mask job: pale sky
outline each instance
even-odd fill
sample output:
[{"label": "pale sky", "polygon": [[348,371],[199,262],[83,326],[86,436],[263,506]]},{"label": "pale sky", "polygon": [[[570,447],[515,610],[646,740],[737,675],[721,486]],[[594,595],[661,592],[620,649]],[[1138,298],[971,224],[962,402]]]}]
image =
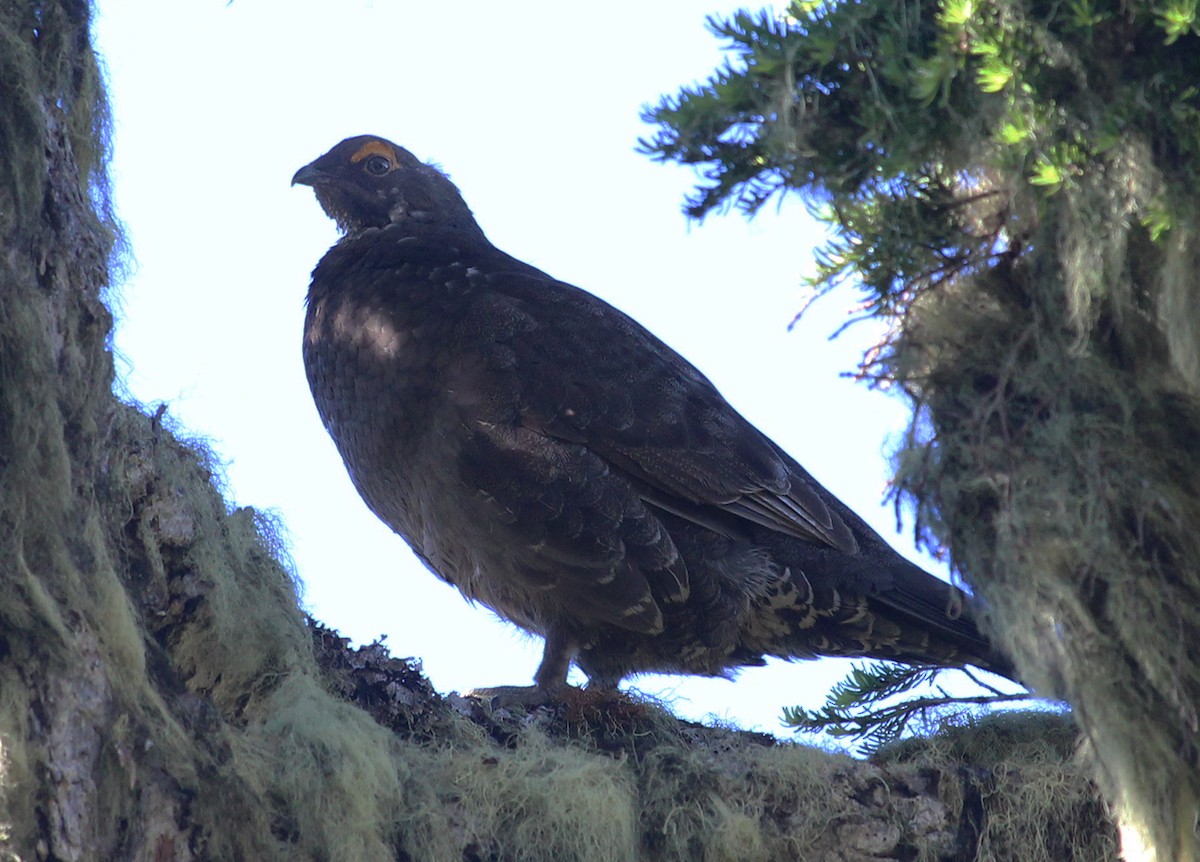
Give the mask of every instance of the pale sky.
[{"label": "pale sky", "polygon": [[[358,643],[385,635],[393,655],[419,657],[435,687],[444,692],[531,681],[542,646],[436,579],[359,500],[311,402],[301,363],[300,335],[308,273],[337,235],[306,187],[289,188],[291,174],[346,136],[370,133],[387,137],[448,170],[494,244],[563,280],[579,285],[628,312],[699,366],[731,402],[905,553],[912,553],[884,500],[890,439],[903,427],[903,405],[842,377],[879,332],[866,324],[829,343],[857,299],[850,292],[824,300],[789,333],[820,231],[796,199],[765,209],[753,222],[733,213],[690,225],[679,209],[693,174],[637,155],[635,141],[653,130],[639,121],[639,107],[706,75],[721,61],[720,44],[703,28],[706,13],[733,11],[718,0],[655,2],[323,2],[109,0],[100,3],[95,35],[108,70],[115,129],[113,175],[117,208],[136,260],[118,294],[117,365],[128,394],[149,406],[161,402],[188,433],[206,439],[223,465],[230,501],[274,512],[282,521],[307,610]],[[635,687],[671,699],[677,715],[715,717],[777,733],[783,704],[819,705],[848,663],[823,660],[745,670],[735,682],[679,677],[640,677]]]}]

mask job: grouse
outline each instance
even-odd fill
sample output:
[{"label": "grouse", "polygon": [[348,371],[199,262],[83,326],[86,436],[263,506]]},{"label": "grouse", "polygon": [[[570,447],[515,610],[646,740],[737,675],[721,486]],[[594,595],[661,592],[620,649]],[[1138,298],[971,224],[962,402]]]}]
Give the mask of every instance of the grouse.
[{"label": "grouse", "polygon": [[591,687],[612,688],[629,675],[651,672],[728,676],[738,667],[764,664],[764,657],[862,656],[944,666],[971,664],[1009,674],[1009,666],[977,629],[954,588],[909,562],[729,404],[698,370],[634,320],[596,297],[510,256],[490,244],[455,185],[442,171],[383,138],[360,135],[343,141],[296,173],[292,183],[308,185],[344,234],[315,267],[308,294],[302,356],[315,403],[357,489],[371,510],[405,540],[429,569],[467,596],[546,641],[534,686],[487,689],[485,693],[530,704],[562,698],[572,661],[587,675]]}]

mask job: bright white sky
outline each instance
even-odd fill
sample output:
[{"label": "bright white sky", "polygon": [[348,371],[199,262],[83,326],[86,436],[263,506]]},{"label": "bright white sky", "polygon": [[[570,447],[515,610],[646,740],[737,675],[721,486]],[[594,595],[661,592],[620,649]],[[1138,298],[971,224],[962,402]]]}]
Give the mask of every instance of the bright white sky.
[{"label": "bright white sky", "polygon": [[[529,682],[542,647],[430,575],[358,499],[312,405],[299,354],[307,275],[337,234],[306,187],[289,188],[293,172],[348,135],[383,135],[448,169],[497,246],[624,309],[697,364],[738,408],[905,552],[885,495],[887,438],[903,426],[902,406],[842,377],[878,333],[866,324],[829,343],[856,298],[848,293],[825,300],[788,333],[820,232],[795,199],[748,222],[736,213],[690,225],[679,210],[693,174],[635,154],[641,106],[708,74],[721,61],[720,44],[703,28],[706,13],[732,11],[717,0],[565,2],[339,2],[102,0],[95,34],[108,69],[115,128],[114,193],[136,261],[120,291],[115,345],[128,394],[148,405],[162,402],[187,432],[206,438],[225,467],[229,500],[279,514],[312,615],[360,643],[384,635],[394,655],[418,657],[440,691]],[[746,670],[735,681],[646,676],[636,687],[671,699],[678,714],[778,732],[782,704],[818,705],[847,663],[827,660]]]}]

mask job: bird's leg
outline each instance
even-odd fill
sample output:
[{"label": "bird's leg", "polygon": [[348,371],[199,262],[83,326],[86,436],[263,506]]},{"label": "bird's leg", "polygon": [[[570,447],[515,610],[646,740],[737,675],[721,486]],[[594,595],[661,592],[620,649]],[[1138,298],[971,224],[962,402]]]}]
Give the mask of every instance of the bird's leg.
[{"label": "bird's leg", "polygon": [[565,681],[576,649],[574,640],[563,631],[552,627],[546,634],[542,661],[534,677],[535,684],[531,686],[502,686],[476,689],[469,692],[469,696],[489,700],[494,707],[509,706],[533,707],[562,701],[573,688]]},{"label": "bird's leg", "polygon": [[574,640],[559,629],[552,627],[546,634],[542,660],[534,677],[536,688],[554,692],[560,692],[568,688],[567,677],[576,648]]}]

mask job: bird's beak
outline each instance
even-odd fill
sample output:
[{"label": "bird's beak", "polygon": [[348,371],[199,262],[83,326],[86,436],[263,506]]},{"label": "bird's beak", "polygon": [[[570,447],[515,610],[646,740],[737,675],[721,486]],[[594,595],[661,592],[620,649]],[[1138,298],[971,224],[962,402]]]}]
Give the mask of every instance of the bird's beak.
[{"label": "bird's beak", "polygon": [[326,172],[316,167],[315,163],[311,163],[299,169],[292,178],[291,185],[301,184],[315,187],[322,182],[331,179],[330,175]]}]

